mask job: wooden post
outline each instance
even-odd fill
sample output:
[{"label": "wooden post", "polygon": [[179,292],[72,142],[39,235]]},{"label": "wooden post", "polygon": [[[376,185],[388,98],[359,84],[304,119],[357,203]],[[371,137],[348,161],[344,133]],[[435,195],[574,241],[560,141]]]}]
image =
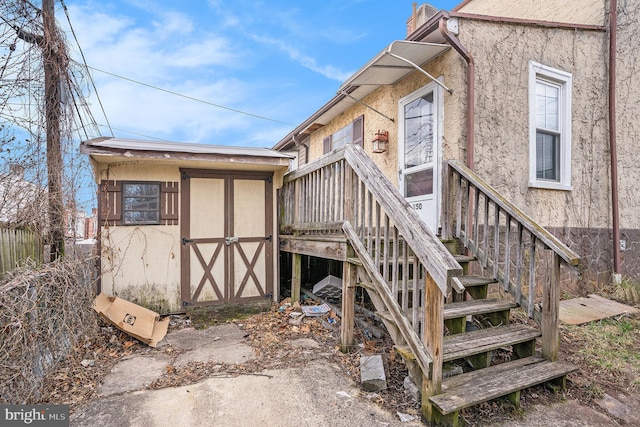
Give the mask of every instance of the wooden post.
[{"label": "wooden post", "polygon": [[302,265],[302,254],[293,253],[292,256],[292,270],[291,293],[291,301],[292,303],[296,302],[300,300],[301,287]]},{"label": "wooden post", "polygon": [[61,83],[63,76],[66,72],[66,64],[61,56],[65,52],[59,48],[63,43],[60,39],[55,22],[55,13],[54,0],[42,0],[42,14],[44,34],[44,41],[39,45],[42,49],[45,79],[46,143],[47,183],[50,256],[50,261],[54,261],[64,255],[64,208],[62,188],[63,171],[64,167],[61,150],[61,121],[62,117],[61,98]]},{"label": "wooden post", "polygon": [[[342,298],[341,342],[341,351],[345,353],[349,352],[352,348],[354,344],[355,301],[355,289],[357,281],[357,266],[347,261],[343,263]],[[353,249],[349,249],[350,256],[353,256]]]},{"label": "wooden post", "polygon": [[546,359],[552,361],[558,360],[559,342],[559,297],[560,275],[560,256],[553,252],[549,275],[545,283],[543,294],[542,313],[542,356]]},{"label": "wooden post", "polygon": [[[342,306],[341,341],[341,352],[349,352],[354,343],[355,299],[355,287],[357,283],[357,267],[352,263],[345,261],[343,265]],[[354,172],[346,165],[345,170],[343,194],[344,194],[344,220],[352,223],[355,217],[354,203]],[[348,249],[347,258],[355,257],[355,252],[351,245],[348,245]]]},{"label": "wooden post", "polygon": [[439,414],[435,408],[430,404],[429,397],[441,394],[442,381],[443,347],[444,325],[444,296],[431,276],[427,272],[425,281],[424,320],[424,329],[423,342],[428,354],[432,357],[431,373],[423,372],[422,391],[422,414],[428,421],[433,422],[439,420]]},{"label": "wooden post", "polygon": [[452,230],[453,224],[453,220],[452,216],[454,211],[453,204],[454,197],[451,193],[453,190],[453,175],[450,171],[450,167],[447,162],[443,162],[443,187],[442,191],[444,202],[442,205],[443,211],[443,222],[442,236],[445,240],[449,240],[453,238],[453,234]]}]

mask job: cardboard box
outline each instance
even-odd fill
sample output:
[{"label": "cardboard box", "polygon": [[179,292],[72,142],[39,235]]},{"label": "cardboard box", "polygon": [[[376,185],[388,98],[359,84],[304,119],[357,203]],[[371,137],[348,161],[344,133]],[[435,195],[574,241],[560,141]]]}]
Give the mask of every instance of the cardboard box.
[{"label": "cardboard box", "polygon": [[94,310],[103,318],[111,323],[121,330],[149,345],[155,347],[163,339],[167,332],[169,323],[169,316],[161,320],[159,314],[153,311],[114,296],[108,296],[101,292],[94,301],[93,306]]}]

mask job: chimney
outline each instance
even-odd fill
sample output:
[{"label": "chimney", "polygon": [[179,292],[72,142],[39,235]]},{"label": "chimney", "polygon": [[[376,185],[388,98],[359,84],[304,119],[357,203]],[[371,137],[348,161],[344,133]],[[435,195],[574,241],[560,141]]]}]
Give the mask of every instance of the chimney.
[{"label": "chimney", "polygon": [[426,3],[423,4],[419,7],[417,7],[417,3],[413,2],[413,8],[411,17],[407,20],[407,38],[411,34],[422,25],[426,22],[434,15],[438,12],[437,8]]}]

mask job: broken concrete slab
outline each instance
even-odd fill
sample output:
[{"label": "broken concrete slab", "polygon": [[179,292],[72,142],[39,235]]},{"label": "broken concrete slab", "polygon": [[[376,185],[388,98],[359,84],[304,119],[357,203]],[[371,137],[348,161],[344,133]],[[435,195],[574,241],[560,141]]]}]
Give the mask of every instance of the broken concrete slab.
[{"label": "broken concrete slab", "polygon": [[598,406],[614,417],[622,421],[626,424],[632,426],[640,426],[640,400],[631,397],[621,393],[611,394],[605,393],[604,397],[596,402]]},{"label": "broken concrete slab", "polygon": [[371,356],[361,356],[360,361],[361,385],[365,391],[380,391],[387,388],[386,377],[383,361],[381,355],[375,355]]},{"label": "broken concrete slab", "polygon": [[244,332],[234,323],[220,325],[203,330],[198,330],[191,328],[187,328],[175,331],[167,335],[162,345],[171,345],[186,352],[177,356],[174,366],[182,366],[194,362],[211,362],[233,364],[241,364],[253,359],[255,355],[253,349],[244,338]]},{"label": "broken concrete slab", "polygon": [[301,367],[266,371],[253,375],[249,374],[237,376],[209,378],[193,384],[156,390],[147,390],[106,397],[78,407],[71,416],[71,426],[123,426],[140,427],[185,426],[202,427],[216,425],[228,427],[261,426],[293,426],[304,427],[331,426],[340,427],[363,426],[419,427],[423,424],[418,420],[403,423],[394,415],[367,400],[358,398],[359,390],[340,370],[336,365],[326,360],[318,360]]},{"label": "broken concrete slab", "polygon": [[152,357],[140,356],[136,356],[123,360],[117,364],[105,378],[103,382],[98,389],[98,396],[108,396],[121,393],[144,389],[152,382],[166,372],[166,368],[171,362],[171,358],[161,355],[156,355]]},{"label": "broken concrete slab", "polygon": [[608,427],[619,427],[619,424],[605,415],[586,405],[582,405],[578,402],[574,400],[568,401],[551,405],[544,404],[536,405],[528,410],[522,419],[510,419],[503,422],[496,421],[490,425],[493,427],[583,427],[587,426]]}]

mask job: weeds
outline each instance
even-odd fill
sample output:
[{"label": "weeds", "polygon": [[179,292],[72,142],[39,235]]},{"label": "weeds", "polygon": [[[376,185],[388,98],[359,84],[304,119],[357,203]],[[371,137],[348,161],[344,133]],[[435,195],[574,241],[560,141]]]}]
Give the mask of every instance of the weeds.
[{"label": "weeds", "polygon": [[[564,325],[562,333],[567,339],[574,350],[570,356],[571,361],[581,366],[586,372],[582,372],[586,375],[596,376],[604,381],[608,385],[632,392],[640,390],[640,330],[640,316],[625,317],[606,319],[579,326]],[[592,384],[587,392],[594,397],[602,394],[602,390],[596,390],[600,386]]]}]

